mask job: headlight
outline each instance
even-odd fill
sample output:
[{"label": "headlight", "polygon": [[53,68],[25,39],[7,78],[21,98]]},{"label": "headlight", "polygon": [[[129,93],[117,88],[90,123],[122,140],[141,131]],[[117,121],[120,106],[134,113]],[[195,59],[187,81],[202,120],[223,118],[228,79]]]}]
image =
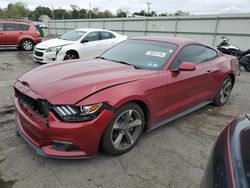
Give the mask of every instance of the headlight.
[{"label": "headlight", "polygon": [[99,115],[103,108],[102,107],[104,106],[103,103],[99,103],[95,104],[82,106],[76,106],[66,105],[54,106],[53,109],[57,116],[64,121],[75,122],[79,122],[88,121],[92,120]]},{"label": "headlight", "polygon": [[51,47],[46,50],[46,52],[57,52],[61,50],[62,48],[62,46],[59,46],[55,47]]}]

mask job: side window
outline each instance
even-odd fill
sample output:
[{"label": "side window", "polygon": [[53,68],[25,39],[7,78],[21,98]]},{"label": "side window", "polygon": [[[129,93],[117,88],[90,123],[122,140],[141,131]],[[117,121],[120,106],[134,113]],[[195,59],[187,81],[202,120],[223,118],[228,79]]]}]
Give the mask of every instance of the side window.
[{"label": "side window", "polygon": [[115,38],[115,37],[112,33],[108,32],[100,32],[101,34],[101,39],[103,40],[108,39]]},{"label": "side window", "polygon": [[205,48],[207,49],[207,60],[211,60],[217,57],[218,55],[218,53],[214,50],[209,48]]},{"label": "side window", "polygon": [[[28,31],[30,27],[29,25],[21,24],[4,23],[3,23],[2,26],[2,30],[5,31]],[[0,31],[1,29],[1,23],[0,25]]]},{"label": "side window", "polygon": [[95,41],[99,40],[99,36],[98,32],[92,32],[88,34],[86,34],[88,35],[84,37],[84,40],[86,40],[90,42],[91,41]]},{"label": "side window", "polygon": [[3,30],[6,31],[15,31],[16,29],[16,24],[6,23],[4,23],[3,26]]},{"label": "side window", "polygon": [[0,31],[3,31],[3,24],[0,23]]},{"label": "side window", "polygon": [[207,60],[207,52],[206,47],[199,45],[187,45],[189,46],[185,46],[178,54],[174,60],[171,66],[171,69],[177,69],[182,62],[191,62],[189,63],[199,64]]}]

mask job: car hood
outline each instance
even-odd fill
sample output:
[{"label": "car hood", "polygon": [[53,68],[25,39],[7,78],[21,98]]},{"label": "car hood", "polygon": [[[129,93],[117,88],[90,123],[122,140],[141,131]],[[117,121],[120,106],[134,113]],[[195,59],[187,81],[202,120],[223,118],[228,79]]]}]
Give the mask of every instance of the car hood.
[{"label": "car hood", "polygon": [[142,70],[136,69],[132,66],[122,64],[104,60],[95,60],[85,61],[80,60],[76,61],[71,61],[46,65],[39,67],[28,72],[17,80],[23,83],[27,86],[33,91],[42,97],[47,100],[52,104],[74,104],[81,99],[86,98],[92,94],[105,89],[130,82],[137,81],[144,78],[148,75],[157,74],[157,71]]},{"label": "car hood", "polygon": [[69,45],[74,43],[74,41],[70,41],[64,40],[58,38],[54,38],[54,39],[47,40],[40,43],[36,45],[36,48],[44,48],[46,49],[50,47],[62,46]]}]

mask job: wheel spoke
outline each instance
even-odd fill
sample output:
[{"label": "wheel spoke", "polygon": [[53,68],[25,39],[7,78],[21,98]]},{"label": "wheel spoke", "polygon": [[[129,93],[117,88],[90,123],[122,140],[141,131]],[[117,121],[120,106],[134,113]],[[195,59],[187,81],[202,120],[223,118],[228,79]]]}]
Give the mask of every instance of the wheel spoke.
[{"label": "wheel spoke", "polygon": [[116,121],[114,124],[113,128],[114,130],[118,130],[122,129],[122,125]]},{"label": "wheel spoke", "polygon": [[130,120],[132,114],[132,110],[128,110],[125,114],[125,123],[128,124]]},{"label": "wheel spoke", "polygon": [[224,93],[228,98],[230,96],[230,92],[229,91],[225,91]]},{"label": "wheel spoke", "polygon": [[223,104],[224,100],[224,93],[223,93],[220,98],[220,100]]},{"label": "wheel spoke", "polygon": [[228,89],[231,85],[231,83],[229,82],[225,85],[225,89]]},{"label": "wheel spoke", "polygon": [[126,131],[125,133],[125,137],[128,143],[131,145],[135,142],[134,141],[132,137],[132,136],[129,131]]},{"label": "wheel spoke", "polygon": [[125,134],[120,132],[117,138],[115,139],[114,144],[116,148],[119,148],[121,142],[124,135]]},{"label": "wheel spoke", "polygon": [[140,119],[136,119],[136,120],[128,124],[128,127],[131,128],[138,126],[140,126],[142,122]]}]

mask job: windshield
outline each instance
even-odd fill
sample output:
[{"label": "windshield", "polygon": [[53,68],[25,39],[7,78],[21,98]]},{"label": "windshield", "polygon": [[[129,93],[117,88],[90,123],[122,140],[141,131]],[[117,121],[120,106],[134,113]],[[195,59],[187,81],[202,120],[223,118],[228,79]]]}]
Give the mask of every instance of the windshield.
[{"label": "windshield", "polygon": [[72,41],[76,41],[80,39],[82,36],[86,34],[86,32],[77,30],[73,30],[61,36],[60,39]]},{"label": "windshield", "polygon": [[174,52],[176,50],[177,46],[173,44],[163,42],[159,42],[142,40],[128,40],[121,43],[107,51],[101,56],[102,58],[113,61],[118,62],[129,64],[141,69],[154,70],[162,70],[165,64]]}]

